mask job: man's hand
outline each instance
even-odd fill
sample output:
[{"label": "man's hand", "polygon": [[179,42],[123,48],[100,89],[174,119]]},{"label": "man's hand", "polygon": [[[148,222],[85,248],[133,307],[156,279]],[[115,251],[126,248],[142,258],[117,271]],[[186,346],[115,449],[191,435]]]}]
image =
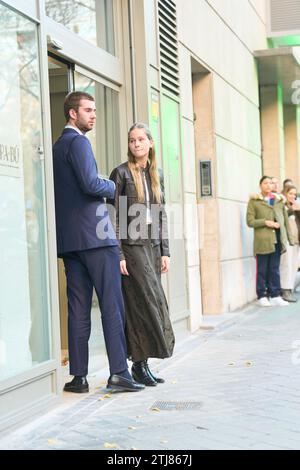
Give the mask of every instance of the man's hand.
[{"label": "man's hand", "polygon": [[122,260],[121,262],[120,260],[120,270],[122,275],[130,276],[129,275],[129,274],[127,270],[126,264],[126,260]]},{"label": "man's hand", "polygon": [[162,256],[161,259],[161,272],[163,273],[167,273],[169,270],[170,262],[170,258],[167,256]]}]

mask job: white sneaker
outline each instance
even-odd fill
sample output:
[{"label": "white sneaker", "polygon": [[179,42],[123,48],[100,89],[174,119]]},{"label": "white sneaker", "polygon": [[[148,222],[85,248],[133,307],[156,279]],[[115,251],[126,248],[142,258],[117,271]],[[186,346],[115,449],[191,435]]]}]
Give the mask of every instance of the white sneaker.
[{"label": "white sneaker", "polygon": [[257,300],[257,305],[259,305],[261,307],[271,307],[271,303],[269,301],[267,297],[264,297]]},{"label": "white sneaker", "polygon": [[269,302],[271,306],[286,306],[290,305],[289,302],[285,301],[282,297],[278,296],[279,297],[270,298]]}]

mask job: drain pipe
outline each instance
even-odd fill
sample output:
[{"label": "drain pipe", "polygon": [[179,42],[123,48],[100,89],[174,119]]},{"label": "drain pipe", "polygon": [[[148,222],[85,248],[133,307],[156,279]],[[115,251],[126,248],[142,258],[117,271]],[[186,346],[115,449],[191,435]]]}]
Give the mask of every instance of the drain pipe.
[{"label": "drain pipe", "polygon": [[135,62],[136,64],[135,57],[134,39],[133,22],[133,11],[132,0],[128,0],[128,16],[129,36],[130,58],[131,81],[132,106],[133,122],[136,122],[137,118],[136,95],[136,77]]}]

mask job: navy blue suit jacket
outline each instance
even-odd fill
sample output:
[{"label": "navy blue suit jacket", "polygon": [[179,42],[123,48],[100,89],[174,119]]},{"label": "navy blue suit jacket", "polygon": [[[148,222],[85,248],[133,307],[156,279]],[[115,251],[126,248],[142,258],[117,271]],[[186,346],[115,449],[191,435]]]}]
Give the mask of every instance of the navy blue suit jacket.
[{"label": "navy blue suit jacket", "polygon": [[90,142],[85,136],[70,128],[66,128],[60,137],[54,145],[53,150],[54,183],[56,215],[57,249],[59,258],[65,253],[101,247],[118,245],[117,240],[106,210],[104,198],[113,198],[115,191],[114,183],[98,176],[97,167]]}]

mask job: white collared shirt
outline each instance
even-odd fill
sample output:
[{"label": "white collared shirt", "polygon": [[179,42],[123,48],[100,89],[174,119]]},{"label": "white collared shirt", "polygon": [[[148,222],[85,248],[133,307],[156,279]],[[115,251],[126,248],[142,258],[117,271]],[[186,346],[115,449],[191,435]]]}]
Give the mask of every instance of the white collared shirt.
[{"label": "white collared shirt", "polygon": [[79,134],[84,135],[85,135],[80,129],[75,126],[73,126],[69,124],[68,123],[65,127],[65,129],[72,129],[79,133]]}]

